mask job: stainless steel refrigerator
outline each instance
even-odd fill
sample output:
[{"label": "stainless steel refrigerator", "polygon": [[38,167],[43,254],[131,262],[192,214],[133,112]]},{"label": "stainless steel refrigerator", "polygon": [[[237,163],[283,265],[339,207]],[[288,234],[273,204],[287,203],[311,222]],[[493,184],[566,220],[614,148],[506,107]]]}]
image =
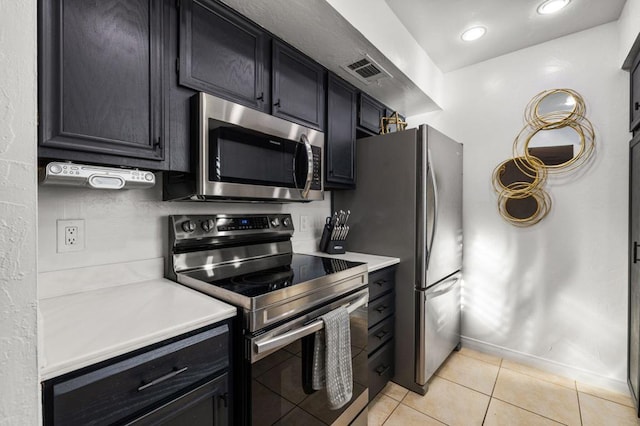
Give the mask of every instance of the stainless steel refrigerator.
[{"label": "stainless steel refrigerator", "polygon": [[427,125],[414,129],[357,140],[357,178],[355,190],[333,192],[334,208],[351,211],[350,230],[347,240],[347,250],[401,258],[396,273],[395,372],[393,381],[414,391],[424,394],[427,390],[427,381],[460,342],[461,271],[462,253],[462,168],[463,146]]}]

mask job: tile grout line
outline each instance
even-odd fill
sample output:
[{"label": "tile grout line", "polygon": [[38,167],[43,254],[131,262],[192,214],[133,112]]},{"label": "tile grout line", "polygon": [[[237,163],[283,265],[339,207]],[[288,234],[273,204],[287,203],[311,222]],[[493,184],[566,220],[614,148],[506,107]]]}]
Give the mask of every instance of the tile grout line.
[{"label": "tile grout line", "polygon": [[496,397],[491,398],[494,399],[511,406],[543,418],[564,426],[568,426],[568,425],[557,420],[529,409],[524,408],[514,404],[508,401],[506,401]]},{"label": "tile grout line", "polygon": [[583,425],[582,412],[579,393],[577,387],[577,383],[578,382],[574,381],[574,385],[577,399],[579,412],[580,424]]},{"label": "tile grout line", "polygon": [[381,425],[382,426],[384,426],[391,416],[398,408],[401,404],[402,403],[398,401],[393,398],[390,397],[385,394],[385,395],[394,401],[398,402],[398,404],[394,408],[384,419]]},{"label": "tile grout line", "polygon": [[500,362],[500,363],[498,367],[498,371],[492,388],[490,397],[489,402],[485,411],[482,421],[483,426],[486,421],[486,416],[487,418],[489,408],[493,399],[493,394],[495,390],[500,372],[502,368],[502,363],[503,359],[501,357]]}]

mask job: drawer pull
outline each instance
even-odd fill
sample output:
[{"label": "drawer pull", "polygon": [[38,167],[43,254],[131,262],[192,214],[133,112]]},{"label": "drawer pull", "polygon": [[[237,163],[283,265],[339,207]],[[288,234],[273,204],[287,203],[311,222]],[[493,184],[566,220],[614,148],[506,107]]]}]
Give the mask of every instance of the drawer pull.
[{"label": "drawer pull", "polygon": [[389,307],[385,305],[382,305],[380,306],[375,309],[378,313],[382,313],[384,311]]},{"label": "drawer pull", "polygon": [[381,340],[382,338],[388,334],[388,332],[384,330],[381,331],[374,336]]},{"label": "drawer pull", "polygon": [[171,372],[152,381],[146,384],[141,385],[137,390],[140,391],[144,390],[152,386],[156,385],[174,377],[184,372],[189,368],[187,367],[183,367],[185,368],[178,369]]},{"label": "drawer pull", "polygon": [[640,108],[640,104],[639,102],[635,102],[634,105],[635,112],[636,110],[637,112]]},{"label": "drawer pull", "polygon": [[375,281],[375,285],[376,284],[380,286],[384,286],[383,285],[388,282],[387,281],[386,279],[382,279]]},{"label": "drawer pull", "polygon": [[385,366],[384,364],[376,368],[376,373],[381,376],[388,372],[391,367],[391,365]]}]

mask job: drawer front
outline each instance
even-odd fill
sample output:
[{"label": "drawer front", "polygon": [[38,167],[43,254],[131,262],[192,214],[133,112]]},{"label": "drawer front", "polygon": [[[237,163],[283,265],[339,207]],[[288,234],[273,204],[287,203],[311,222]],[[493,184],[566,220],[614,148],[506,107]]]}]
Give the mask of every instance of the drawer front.
[{"label": "drawer front", "polygon": [[395,310],[395,294],[396,293],[392,292],[382,296],[375,300],[369,303],[368,310],[368,319],[370,328],[376,324],[394,314]]},{"label": "drawer front", "polygon": [[371,401],[384,387],[394,374],[394,345],[392,340],[385,345],[381,350],[369,358],[369,401]]},{"label": "drawer front", "polygon": [[57,425],[70,424],[84,424],[105,425],[113,423],[145,410],[154,404],[185,389],[229,366],[228,351],[229,327],[225,325],[205,331],[134,356],[70,379],[52,384],[53,411],[52,415],[53,423]]},{"label": "drawer front", "polygon": [[369,300],[371,301],[394,288],[395,284],[395,267],[389,267],[370,273],[369,276]]},{"label": "drawer front", "polygon": [[368,338],[368,344],[367,349],[369,354],[373,354],[377,349],[390,340],[393,339],[394,333],[394,317],[390,317],[377,325],[369,329]]}]

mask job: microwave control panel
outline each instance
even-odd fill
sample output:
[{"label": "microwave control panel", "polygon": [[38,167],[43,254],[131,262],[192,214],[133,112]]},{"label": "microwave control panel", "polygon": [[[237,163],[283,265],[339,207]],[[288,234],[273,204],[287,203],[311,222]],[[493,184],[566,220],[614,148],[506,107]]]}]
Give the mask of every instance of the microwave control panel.
[{"label": "microwave control panel", "polygon": [[312,146],[313,158],[313,174],[312,183],[309,189],[316,190],[322,190],[321,177],[321,148],[314,146]]}]

